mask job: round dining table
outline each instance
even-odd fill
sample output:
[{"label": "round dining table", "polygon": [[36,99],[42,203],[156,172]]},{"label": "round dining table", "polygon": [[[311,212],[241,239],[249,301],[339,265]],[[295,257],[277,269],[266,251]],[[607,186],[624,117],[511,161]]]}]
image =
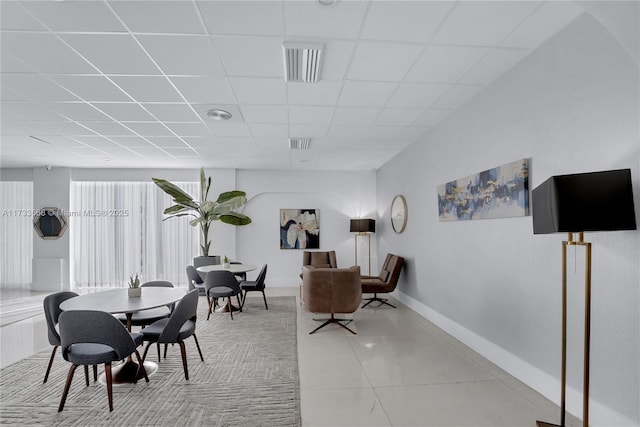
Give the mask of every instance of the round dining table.
[{"label": "round dining table", "polygon": [[[136,312],[168,305],[177,302],[186,294],[186,290],[182,288],[148,287],[142,287],[140,297],[128,297],[128,288],[115,289],[80,295],[69,299],[60,304],[60,309],[64,311],[77,310],[91,310],[102,311],[114,314],[125,313],[127,320],[127,329],[131,332],[131,322],[132,314]],[[136,379],[138,365],[130,356],[125,363],[113,368],[113,384],[131,383],[142,377],[141,372]],[[155,362],[145,361],[144,366],[149,377],[158,370],[158,366]],[[100,379],[101,383],[105,384],[104,375]]]}]

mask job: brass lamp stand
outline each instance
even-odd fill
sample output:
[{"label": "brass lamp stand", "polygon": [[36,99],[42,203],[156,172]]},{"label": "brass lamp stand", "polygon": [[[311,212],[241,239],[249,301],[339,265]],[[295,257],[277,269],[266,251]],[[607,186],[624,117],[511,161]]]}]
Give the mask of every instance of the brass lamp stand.
[{"label": "brass lamp stand", "polygon": [[[589,400],[590,334],[591,312],[591,263],[592,243],[584,241],[584,232],[578,232],[578,241],[574,241],[574,233],[568,233],[568,240],[562,242],[562,338],[561,361],[561,423],[559,427],[565,427],[566,411],[566,381],[567,325],[567,246],[584,246],[586,251],[585,258],[585,281],[584,346],[583,399],[583,426],[589,427]],[[558,427],[558,425],[541,421],[537,421],[537,427]]]},{"label": "brass lamp stand", "polygon": [[368,240],[368,271],[367,275],[371,275],[371,256],[370,237],[370,233],[364,232],[360,232],[355,235],[355,264],[358,265],[358,237],[364,237],[366,236]]},{"label": "brass lamp stand", "polygon": [[367,275],[371,275],[371,246],[370,233],[375,233],[375,219],[350,219],[350,232],[354,232],[358,234],[355,235],[355,264],[358,265],[358,237],[366,236],[368,240],[368,271]]}]

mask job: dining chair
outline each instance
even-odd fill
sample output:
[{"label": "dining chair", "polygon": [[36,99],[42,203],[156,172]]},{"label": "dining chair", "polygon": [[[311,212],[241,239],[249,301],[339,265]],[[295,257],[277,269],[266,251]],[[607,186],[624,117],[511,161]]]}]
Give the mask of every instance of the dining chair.
[{"label": "dining chair", "polygon": [[[246,273],[247,272],[239,272],[233,274],[241,281],[246,281],[247,278]],[[243,262],[235,261],[231,261],[230,264],[241,265],[242,263]]]},{"label": "dining chair", "polygon": [[234,308],[231,303],[231,297],[236,296],[238,302],[239,310],[242,311],[242,308],[240,298],[241,290],[238,282],[233,273],[227,270],[221,270],[217,271],[209,271],[205,277],[205,289],[209,304],[209,308],[207,318],[209,320],[217,298],[227,298],[227,307],[231,316],[232,321],[233,319],[233,310]]},{"label": "dining chair", "polygon": [[137,347],[143,344],[143,336],[139,332],[129,333],[120,321],[107,312],[84,310],[63,311],[59,317],[59,325],[63,358],[72,364],[69,370],[58,412],[62,412],[70,388],[75,370],[80,365],[95,365],[104,363],[109,405],[109,410],[113,412],[112,373],[111,366],[112,362],[122,360],[135,352],[138,362],[138,372],[142,372],[147,383],[149,380]]},{"label": "dining chair", "polygon": [[241,306],[244,308],[246,297],[248,292],[257,291],[262,293],[263,298],[266,310],[268,310],[268,306],[264,289],[265,289],[265,281],[267,270],[267,263],[262,268],[255,281],[243,281],[240,283],[240,287],[243,292],[242,298],[242,302]]},{"label": "dining chair", "polygon": [[[173,303],[169,306],[165,306],[136,312],[132,314],[131,321],[131,326],[137,326],[144,327],[153,323],[158,320],[169,317],[173,308]],[[149,281],[144,283],[140,286],[141,288],[148,287],[164,287],[173,288],[174,286],[170,281],[155,280],[157,281]],[[127,319],[125,314],[117,314],[116,316],[123,324],[127,325]]]},{"label": "dining chair", "polygon": [[148,342],[143,353],[142,359],[145,360],[150,345],[155,342],[158,348],[161,343],[165,343],[165,359],[167,344],[180,344],[185,379],[189,380],[186,352],[186,348],[184,340],[192,335],[202,361],[204,360],[195,332],[197,316],[197,307],[199,296],[198,291],[194,289],[185,295],[179,302],[170,317],[166,319],[162,319],[155,322],[142,330],[143,340]]},{"label": "dining chair", "polygon": [[202,278],[196,269],[193,265],[189,265],[186,267],[186,271],[188,278],[188,287],[189,291],[194,289],[198,289],[200,293],[205,293],[204,286],[204,282]]},{"label": "dining chair", "polygon": [[[56,354],[57,348],[61,345],[60,340],[60,336],[56,327],[58,324],[59,317],[62,312],[59,306],[63,301],[78,296],[77,292],[63,291],[46,296],[43,302],[44,313],[48,331],[48,339],[53,348],[50,359],[43,382],[43,384],[47,382],[54,359]],[[88,366],[85,366],[85,377],[87,386],[89,385],[88,370]],[[97,366],[93,365],[94,381],[97,381]]]}]

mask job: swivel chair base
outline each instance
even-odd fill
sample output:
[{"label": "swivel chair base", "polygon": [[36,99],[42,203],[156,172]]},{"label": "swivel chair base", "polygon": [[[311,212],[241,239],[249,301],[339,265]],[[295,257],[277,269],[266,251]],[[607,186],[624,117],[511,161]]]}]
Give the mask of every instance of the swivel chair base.
[{"label": "swivel chair base", "polygon": [[366,301],[368,301],[360,308],[363,308],[375,301],[381,303],[377,306],[379,307],[385,304],[390,306],[394,308],[398,308],[397,307],[387,302],[389,300],[385,299],[379,298],[376,293],[374,293],[374,297],[370,298],[362,299]]},{"label": "swivel chair base", "polygon": [[313,334],[324,327],[332,323],[338,324],[338,325],[347,330],[353,334],[356,335],[357,333],[348,327],[343,323],[342,322],[348,323],[353,321],[353,319],[339,319],[335,318],[333,313],[332,312],[331,317],[332,318],[327,319],[313,319],[317,321],[322,321],[324,320],[324,323],[309,333],[309,334]]}]

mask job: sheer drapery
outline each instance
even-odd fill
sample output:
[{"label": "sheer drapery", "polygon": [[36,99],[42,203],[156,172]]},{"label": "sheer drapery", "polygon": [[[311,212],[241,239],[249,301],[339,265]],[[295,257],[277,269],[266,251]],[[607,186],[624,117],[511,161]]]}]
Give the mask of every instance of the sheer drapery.
[{"label": "sheer drapery", "polygon": [[0,233],[0,250],[1,256],[0,283],[3,288],[11,288],[30,289],[32,278],[33,239],[33,219],[34,215],[33,202],[33,181],[1,181],[0,186],[0,204],[1,208]]},{"label": "sheer drapery", "polygon": [[[172,205],[172,200],[153,183],[139,182],[75,182],[71,185],[71,205],[69,223],[72,253],[72,282],[75,287],[124,287],[130,276],[138,274],[142,282],[152,280],[167,280],[177,285],[186,285],[185,268],[198,253],[199,235],[198,228],[189,225],[190,216],[162,221],[164,209]],[[191,194],[198,194],[199,184],[194,182],[178,182],[178,186]]]}]

